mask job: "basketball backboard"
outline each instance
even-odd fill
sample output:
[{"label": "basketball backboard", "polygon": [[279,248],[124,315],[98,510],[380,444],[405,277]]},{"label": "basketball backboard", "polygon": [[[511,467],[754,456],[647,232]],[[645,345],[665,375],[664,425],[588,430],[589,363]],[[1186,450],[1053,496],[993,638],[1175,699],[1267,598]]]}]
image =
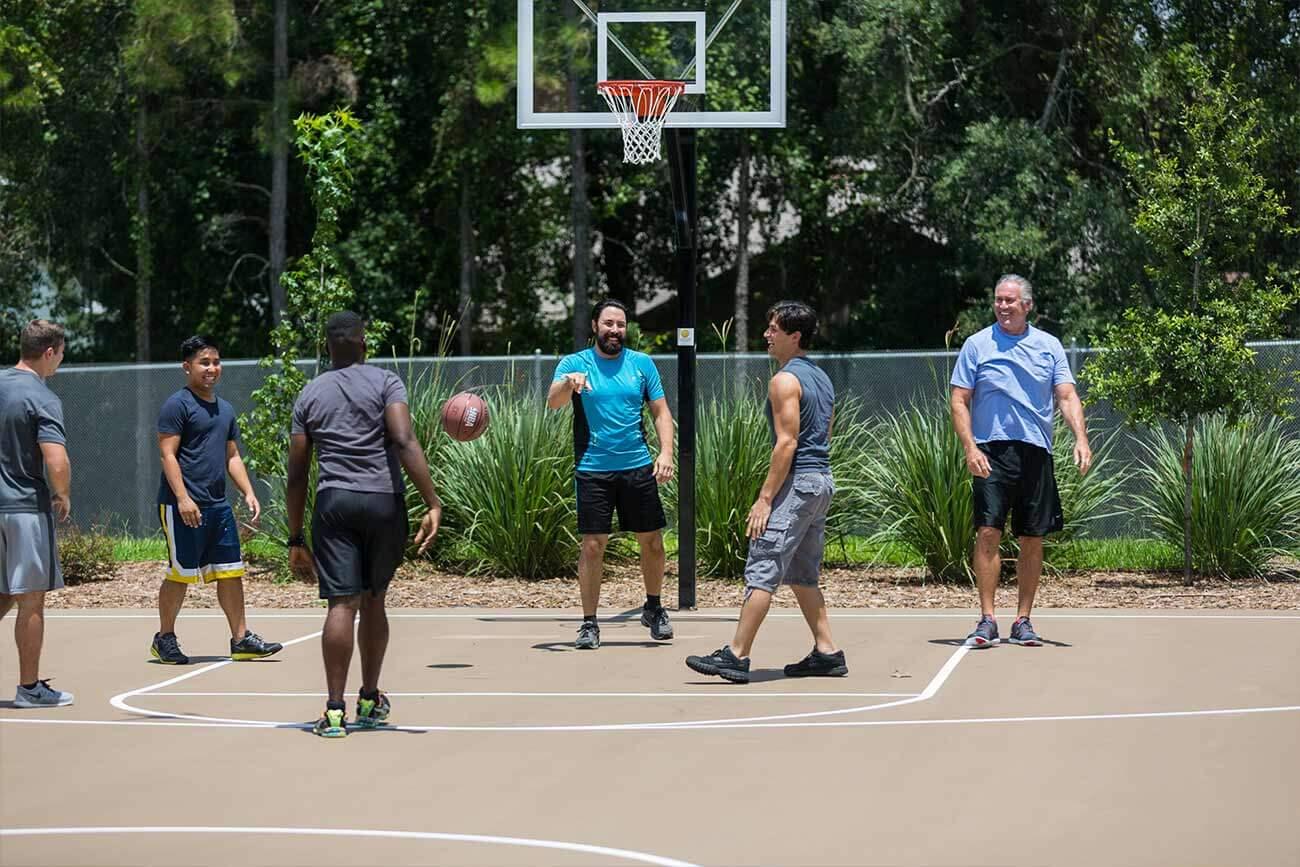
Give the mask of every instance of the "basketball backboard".
[{"label": "basketball backboard", "polygon": [[620,126],[596,88],[597,81],[613,79],[664,79],[685,81],[687,89],[664,125],[668,127],[714,127],[769,128],[786,126],[786,0],[518,0],[518,127],[538,129],[613,128]]}]

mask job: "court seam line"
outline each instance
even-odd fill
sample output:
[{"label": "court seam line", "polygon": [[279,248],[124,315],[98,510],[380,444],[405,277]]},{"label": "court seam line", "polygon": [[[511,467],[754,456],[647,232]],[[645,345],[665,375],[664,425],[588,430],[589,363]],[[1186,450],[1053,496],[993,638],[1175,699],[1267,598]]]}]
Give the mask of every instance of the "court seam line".
[{"label": "court seam line", "polygon": [[699,867],[692,863],[644,852],[583,843],[490,835],[390,830],[237,826],[84,826],[66,827],[0,829],[0,837],[126,834],[257,834],[293,836],[357,837],[496,844],[529,848],[554,849],[578,853],[614,857],[664,867]]},{"label": "court seam line", "polygon": [[[696,698],[702,697],[717,698],[852,698],[873,697],[902,698],[919,696],[921,693],[875,693],[871,692],[851,693],[773,693],[737,690],[722,692],[704,693],[682,692],[678,693],[564,692],[407,692],[384,691],[386,695],[395,698],[416,697],[461,698]],[[149,696],[186,697],[255,697],[278,698],[328,698],[327,692],[225,692],[149,691]],[[345,692],[345,697],[358,697],[357,692]]]},{"label": "court seam line", "polygon": [[[1053,613],[1049,612],[1034,614],[1034,620],[1094,619],[1099,620],[1191,620],[1300,621],[1300,613],[1280,615],[1262,614],[1167,614]],[[580,614],[563,612],[551,613],[477,613],[407,612],[389,610],[388,619],[461,619],[495,621],[526,620],[552,620],[558,622],[576,622],[582,619]],[[970,619],[975,615],[968,613],[888,612],[866,612],[842,611],[830,613],[831,619]],[[73,620],[156,619],[157,613],[124,614],[95,614],[81,613],[63,614],[47,609],[45,619]],[[738,614],[673,611],[673,619],[682,621],[731,622],[738,619]],[[249,619],[315,619],[323,616],[323,610],[291,613],[250,613]],[[208,613],[182,613],[179,619],[226,619],[222,612]],[[774,612],[767,614],[768,619],[804,619],[800,612]],[[601,617],[603,623],[634,622],[639,615]]]}]

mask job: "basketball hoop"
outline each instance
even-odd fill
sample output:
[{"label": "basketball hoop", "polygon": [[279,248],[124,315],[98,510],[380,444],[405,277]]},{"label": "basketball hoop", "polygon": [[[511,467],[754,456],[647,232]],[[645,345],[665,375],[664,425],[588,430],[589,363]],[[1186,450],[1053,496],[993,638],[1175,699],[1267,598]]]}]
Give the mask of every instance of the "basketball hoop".
[{"label": "basketball hoop", "polygon": [[597,82],[597,88],[604,97],[618,121],[624,137],[624,161],[633,164],[648,164],[659,160],[662,129],[666,118],[685,89],[685,82],[672,80],[609,80]]}]

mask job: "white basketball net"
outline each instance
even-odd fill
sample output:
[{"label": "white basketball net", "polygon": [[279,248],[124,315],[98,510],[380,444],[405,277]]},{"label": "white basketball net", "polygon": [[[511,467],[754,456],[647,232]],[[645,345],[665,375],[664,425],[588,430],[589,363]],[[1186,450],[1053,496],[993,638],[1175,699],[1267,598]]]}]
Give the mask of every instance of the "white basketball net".
[{"label": "white basketball net", "polygon": [[624,161],[633,164],[649,164],[661,159],[662,129],[665,121],[685,87],[682,81],[605,81],[598,83],[597,88],[601,92],[618,121],[624,137]]}]

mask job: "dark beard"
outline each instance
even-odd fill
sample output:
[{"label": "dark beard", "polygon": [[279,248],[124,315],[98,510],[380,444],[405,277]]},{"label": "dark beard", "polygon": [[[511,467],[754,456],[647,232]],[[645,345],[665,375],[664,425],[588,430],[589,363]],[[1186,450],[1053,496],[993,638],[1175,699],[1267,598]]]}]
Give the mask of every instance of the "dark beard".
[{"label": "dark beard", "polygon": [[597,346],[601,352],[607,355],[615,355],[619,353],[623,347],[622,341],[618,337],[611,335],[610,336],[598,335],[596,339]]}]

